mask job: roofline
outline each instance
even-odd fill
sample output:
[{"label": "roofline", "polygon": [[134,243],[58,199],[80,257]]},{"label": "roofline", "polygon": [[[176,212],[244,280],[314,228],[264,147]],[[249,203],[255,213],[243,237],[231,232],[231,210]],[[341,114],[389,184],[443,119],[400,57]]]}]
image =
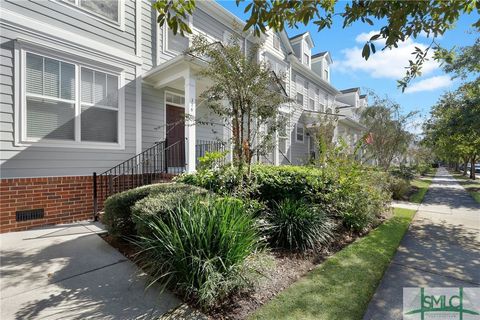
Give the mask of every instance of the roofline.
[{"label": "roofline", "polygon": [[360,88],[358,87],[353,87],[355,88],[351,88],[340,90],[340,93],[344,94],[358,92],[360,91]]},{"label": "roofline", "polygon": [[293,40],[297,38],[303,37],[303,35],[304,35],[308,32],[304,32],[302,33],[301,33],[291,37],[289,37],[289,40]]},{"label": "roofline", "polygon": [[308,36],[308,40],[312,48],[316,47],[315,46],[315,45],[309,31],[307,31],[303,33],[289,38],[289,41],[293,42],[297,42],[298,40],[296,39],[305,38],[303,37]]},{"label": "roofline", "polygon": [[330,63],[333,63],[333,59],[332,59],[329,51],[325,51],[321,52],[311,56],[311,59],[312,61],[326,56]]},{"label": "roofline", "polygon": [[196,1],[197,7],[206,12],[213,17],[217,18],[218,17],[222,22],[226,23],[230,23],[234,21],[240,24],[241,27],[244,27],[247,23],[241,19],[231,12],[215,1]]}]

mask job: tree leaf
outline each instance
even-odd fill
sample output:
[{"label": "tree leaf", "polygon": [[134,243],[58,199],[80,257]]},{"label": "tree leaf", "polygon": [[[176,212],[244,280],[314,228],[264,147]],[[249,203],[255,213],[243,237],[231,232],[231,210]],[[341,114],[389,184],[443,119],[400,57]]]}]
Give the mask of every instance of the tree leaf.
[{"label": "tree leaf", "polygon": [[368,43],[366,43],[363,48],[362,53],[362,57],[366,59],[364,60],[368,60],[368,59],[370,55],[370,48]]}]

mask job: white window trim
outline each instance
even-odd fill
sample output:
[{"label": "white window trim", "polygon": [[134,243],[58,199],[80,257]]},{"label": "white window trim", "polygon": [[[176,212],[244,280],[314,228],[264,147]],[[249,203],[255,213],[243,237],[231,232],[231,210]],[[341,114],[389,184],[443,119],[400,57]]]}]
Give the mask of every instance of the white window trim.
[{"label": "white window trim", "polygon": [[119,20],[117,21],[112,20],[106,17],[92,11],[86,8],[80,7],[79,0],[75,0],[75,3],[71,3],[67,1],[61,0],[55,0],[60,4],[69,7],[76,11],[89,15],[96,20],[108,25],[109,25],[122,31],[125,31],[125,0],[118,0],[118,10],[119,10],[118,14]]},{"label": "white window trim", "polygon": [[[46,49],[31,48],[26,45],[22,45],[17,42],[15,44],[15,97],[15,127],[14,140],[15,146],[28,147],[32,146],[39,147],[82,148],[97,149],[108,149],[125,150],[125,83],[124,72],[114,67],[110,69],[89,63],[83,62],[81,58],[77,59],[66,58],[61,53]],[[26,109],[26,56],[27,52],[44,57],[75,65],[75,107],[74,129],[75,131],[74,140],[57,140],[27,138]],[[97,71],[109,74],[118,77],[118,109],[117,130],[118,143],[94,142],[90,141],[82,142],[80,128],[81,124],[80,113],[81,109],[80,74],[80,67],[85,67]]]},{"label": "white window trim", "polygon": [[[277,51],[281,51],[281,46],[280,37],[277,36],[279,35],[273,34],[272,37],[272,45],[273,49]],[[276,40],[278,43],[278,48],[276,47],[275,46]]]},{"label": "white window trim", "polygon": [[[173,50],[168,47],[168,26],[169,25],[165,24],[161,27],[162,28],[158,27],[158,32],[162,31],[162,47],[161,49],[163,53],[172,54],[177,54],[182,52],[174,50]],[[188,39],[188,46],[192,45],[193,35],[201,34],[198,29],[194,28],[193,23],[193,16],[189,14],[188,19],[188,24],[191,30],[192,30],[192,34],[185,33],[184,37]],[[158,23],[155,24],[158,26]],[[204,35],[207,36],[207,34]]]},{"label": "white window trim", "polygon": [[[305,129],[303,125],[298,123],[297,123],[295,127],[295,141],[298,143],[302,143],[302,145],[305,141]],[[299,140],[298,137],[298,132],[299,128],[302,128],[303,132],[302,133],[302,140]]]}]

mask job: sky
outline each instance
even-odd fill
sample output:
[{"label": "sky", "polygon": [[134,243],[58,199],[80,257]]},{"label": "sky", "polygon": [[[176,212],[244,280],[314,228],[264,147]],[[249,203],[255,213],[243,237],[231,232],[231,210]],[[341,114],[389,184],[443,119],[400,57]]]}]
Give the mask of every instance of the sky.
[{"label": "sky", "polygon": [[[445,74],[439,64],[431,59],[423,67],[423,74],[412,81],[404,93],[397,86],[397,81],[405,75],[405,68],[408,64],[408,60],[414,58],[411,54],[415,46],[426,48],[432,40],[425,36],[421,36],[415,39],[408,39],[397,48],[393,50],[380,51],[381,46],[377,45],[377,53],[370,56],[369,60],[365,61],[360,54],[366,39],[383,25],[376,23],[372,26],[360,22],[342,30],[342,21],[339,16],[334,22],[332,29],[325,29],[319,32],[314,24],[310,22],[307,26],[300,24],[297,29],[286,29],[289,37],[309,30],[315,45],[312,54],[324,51],[329,51],[334,62],[331,68],[331,83],[339,90],[354,87],[360,87],[363,91],[370,90],[381,96],[388,95],[388,97],[400,104],[404,114],[413,111],[418,112],[410,131],[419,132],[419,124],[427,117],[431,108],[445,91],[453,90],[459,86],[460,80],[452,80],[449,75]],[[475,13],[470,15],[465,15],[461,17],[454,28],[448,31],[436,41],[443,47],[448,48],[472,45],[478,36],[470,26],[480,17]],[[243,9],[250,1],[242,2],[238,8],[234,0],[217,2],[244,21],[247,17]],[[340,1],[337,5],[337,12],[341,12],[341,8],[346,2]]]}]

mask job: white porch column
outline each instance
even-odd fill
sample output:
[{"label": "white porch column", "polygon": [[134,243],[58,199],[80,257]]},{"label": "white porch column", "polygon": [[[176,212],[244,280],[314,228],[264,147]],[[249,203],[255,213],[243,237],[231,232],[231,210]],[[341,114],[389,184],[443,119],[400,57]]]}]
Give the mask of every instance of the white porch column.
[{"label": "white porch column", "polygon": [[275,131],[274,138],[274,144],[273,157],[274,157],[273,161],[275,166],[278,166],[280,163],[279,146],[279,136],[277,131]]},{"label": "white porch column", "polygon": [[187,173],[195,172],[196,168],[196,154],[195,150],[196,140],[196,126],[195,122],[196,112],[196,85],[195,80],[190,74],[185,77],[185,133],[186,143],[185,147],[186,165],[186,169]]}]

